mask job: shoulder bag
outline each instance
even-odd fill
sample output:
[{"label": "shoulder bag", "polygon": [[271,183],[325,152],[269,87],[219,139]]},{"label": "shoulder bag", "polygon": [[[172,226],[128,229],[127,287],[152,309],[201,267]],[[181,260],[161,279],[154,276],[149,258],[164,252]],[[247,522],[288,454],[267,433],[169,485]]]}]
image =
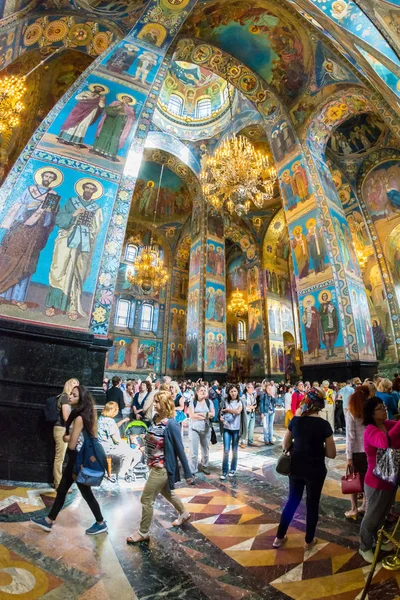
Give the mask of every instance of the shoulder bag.
[{"label": "shoulder bag", "polygon": [[391,448],[391,440],[388,434],[386,433],[389,447],[385,449],[381,448],[377,448],[376,465],[373,472],[374,475],[379,478],[394,485],[398,484],[400,461],[400,450]]}]

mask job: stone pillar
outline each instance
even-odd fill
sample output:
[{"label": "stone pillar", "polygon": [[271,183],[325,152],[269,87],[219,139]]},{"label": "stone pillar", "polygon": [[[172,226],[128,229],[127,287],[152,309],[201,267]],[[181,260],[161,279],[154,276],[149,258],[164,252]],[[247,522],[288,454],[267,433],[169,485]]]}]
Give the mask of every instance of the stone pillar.
[{"label": "stone pillar", "polygon": [[[40,431],[43,421],[43,404],[47,396],[59,393],[65,380],[75,375],[83,384],[94,386],[100,393],[107,343],[108,325],[118,267],[131,200],[142,157],[144,144],[170,57],[165,60],[169,46],[197,0],[151,0],[131,32],[109,52],[94,62],[43,121],[15,165],[0,192],[0,298],[1,331],[3,335],[0,347],[3,368],[0,374],[0,419],[8,433],[0,443],[0,478],[39,480],[51,480],[51,437]],[[10,439],[20,440],[22,435],[32,440],[32,446],[17,444],[14,449],[9,445]],[[20,402],[22,397],[27,404],[22,418]],[[29,423],[29,433],[22,428]]]}]

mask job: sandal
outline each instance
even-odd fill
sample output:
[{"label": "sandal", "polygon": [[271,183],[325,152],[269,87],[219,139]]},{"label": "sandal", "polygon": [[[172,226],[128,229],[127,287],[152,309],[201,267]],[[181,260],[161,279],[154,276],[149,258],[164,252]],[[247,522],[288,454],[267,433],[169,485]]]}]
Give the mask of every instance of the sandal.
[{"label": "sandal", "polygon": [[350,519],[357,520],[359,513],[359,512],[356,508],[355,512],[354,510],[350,510],[344,513],[345,517],[348,519]]},{"label": "sandal", "polygon": [[317,543],[317,538],[315,538],[309,543],[305,543],[304,545],[304,549],[307,551],[311,550]]},{"label": "sandal", "polygon": [[365,516],[366,509],[364,508],[360,508],[362,507],[358,508],[357,509],[358,514],[363,516],[364,514]]},{"label": "sandal", "polygon": [[131,536],[128,536],[126,539],[127,544],[132,545],[146,541],[149,541],[149,535],[143,535],[139,532],[137,532]]}]

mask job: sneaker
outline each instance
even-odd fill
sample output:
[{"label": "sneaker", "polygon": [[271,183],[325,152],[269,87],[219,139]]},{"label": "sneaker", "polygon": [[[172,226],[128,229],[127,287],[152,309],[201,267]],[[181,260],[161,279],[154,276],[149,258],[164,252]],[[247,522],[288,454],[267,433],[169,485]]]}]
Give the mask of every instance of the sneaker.
[{"label": "sneaker", "polygon": [[223,474],[220,476],[220,480],[224,480],[223,481],[227,479],[227,474]]},{"label": "sneaker", "polygon": [[285,538],[280,538],[276,537],[273,543],[273,548],[277,549],[279,548],[286,543],[287,539],[288,539],[286,534],[284,537]]},{"label": "sneaker", "polygon": [[364,551],[360,549],[359,548],[359,553],[364,560],[366,562],[370,564],[372,564],[372,563],[374,559],[374,552],[371,550]]},{"label": "sneaker", "polygon": [[180,526],[186,521],[191,517],[189,516],[191,516],[189,512],[186,511],[180,515],[179,516],[172,524],[175,527]]},{"label": "sneaker", "polygon": [[210,475],[211,473],[211,472],[207,467],[203,467],[202,470],[202,472],[206,475]]},{"label": "sneaker", "polygon": [[236,474],[236,472],[234,471],[230,471],[229,473],[229,477],[234,477]]},{"label": "sneaker", "polygon": [[44,517],[42,518],[33,518],[32,517],[31,522],[38,527],[47,532],[50,532],[52,528],[53,523],[48,523]]},{"label": "sneaker", "polygon": [[86,534],[91,535],[95,535],[109,531],[106,523],[105,521],[101,524],[100,524],[96,522],[89,528],[85,531]]}]

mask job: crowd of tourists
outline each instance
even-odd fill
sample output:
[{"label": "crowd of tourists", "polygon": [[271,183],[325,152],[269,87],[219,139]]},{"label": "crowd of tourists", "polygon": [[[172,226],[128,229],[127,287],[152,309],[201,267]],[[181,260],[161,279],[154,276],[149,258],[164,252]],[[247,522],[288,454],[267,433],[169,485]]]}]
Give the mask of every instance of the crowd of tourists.
[{"label": "crowd of tourists", "polygon": [[[175,491],[175,485],[181,478],[180,463],[188,485],[196,485],[196,476],[200,471],[206,476],[210,475],[209,458],[210,445],[218,442],[218,432],[223,445],[221,480],[235,477],[238,465],[238,448],[259,445],[254,439],[256,419],[262,426],[261,442],[270,447],[275,445],[274,421],[277,410],[284,416],[283,450],[290,456],[289,483],[289,496],[283,511],[273,547],[278,550],[287,540],[287,531],[306,489],[306,525],[305,548],[310,549],[315,544],[321,494],[327,472],[325,458],[334,459],[336,455],[334,432],[345,435],[347,465],[349,472],[358,474],[362,493],[350,493],[350,509],[344,513],[347,519],[362,519],[360,530],[360,555],[371,564],[379,529],[392,514],[398,483],[384,480],[379,471],[380,456],[388,448],[400,449],[400,377],[396,376],[393,381],[377,376],[362,382],[358,377],[341,384],[327,381],[290,383],[269,381],[219,385],[218,381],[208,383],[202,380],[177,382],[168,377],[153,381],[124,381],[116,375],[110,382],[104,381],[106,401],[98,420],[93,399],[89,391],[74,378],[66,382],[62,394],[55,399],[54,439],[55,443],[54,484],[57,492],[55,501],[47,517],[32,519],[34,524],[50,532],[75,480],[96,521],[86,532],[89,536],[107,532],[107,526],[91,486],[95,484],[83,478],[85,446],[97,443],[108,460],[118,463],[118,478],[123,479],[139,467],[146,472],[146,481],[141,498],[142,516],[138,531],[127,538],[127,543],[134,544],[148,539],[155,498],[161,493],[179,512],[173,526],[181,526],[190,516]],[[188,458],[182,439],[188,435]],[[81,466],[82,474],[77,468],[81,456]],[[113,482],[118,479],[107,473]]]}]

